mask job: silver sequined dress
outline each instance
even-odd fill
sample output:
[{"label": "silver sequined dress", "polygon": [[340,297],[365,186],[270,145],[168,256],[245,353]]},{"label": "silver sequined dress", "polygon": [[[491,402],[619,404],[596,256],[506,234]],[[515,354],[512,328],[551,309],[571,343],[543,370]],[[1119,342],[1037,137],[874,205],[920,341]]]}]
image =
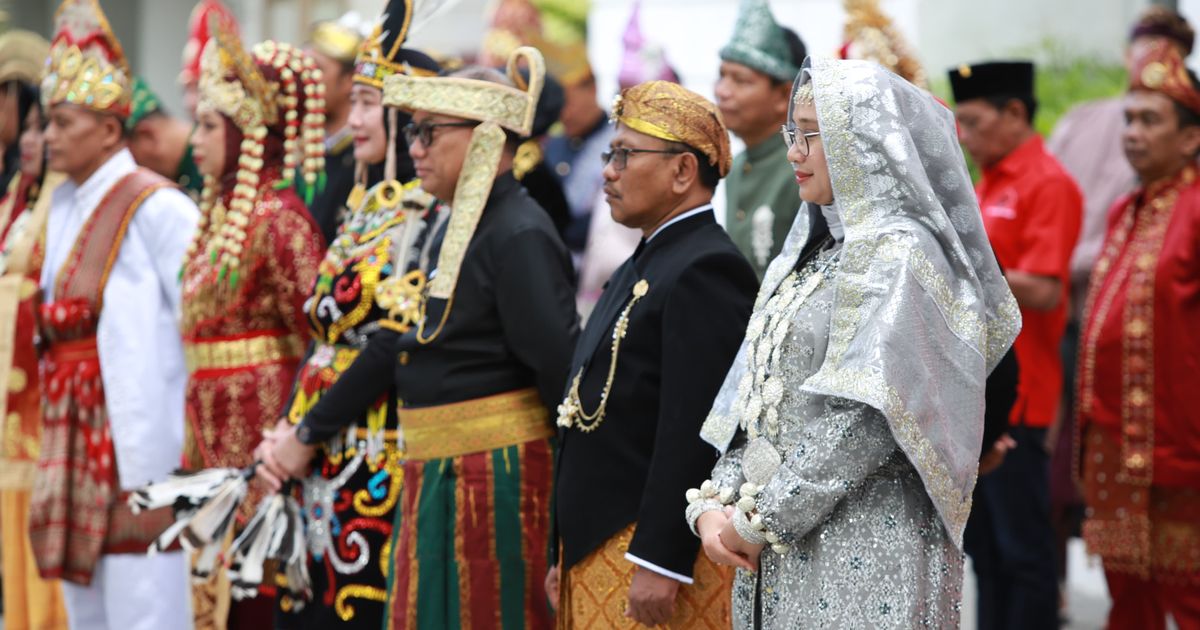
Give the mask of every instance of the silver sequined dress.
[{"label": "silver sequined dress", "polygon": [[[767,546],[761,557],[761,576],[739,569],[733,590],[734,628],[877,628],[958,627],[963,558],[948,536],[918,474],[896,442],[883,415],[871,407],[847,399],[810,394],[777,384],[803,382],[819,368],[825,356],[832,302],[832,284],[823,277],[836,271],[839,243],[782,282],[777,292],[751,320],[748,339],[747,407],[759,413],[759,422],[750,432],[783,456],[783,462],[759,496],[758,509],[768,527],[792,548],[783,556]],[[713,470],[713,482],[722,487],[738,489],[746,479],[743,469],[749,437],[743,432]],[[803,297],[808,282],[819,282],[810,296]],[[762,609],[756,613],[756,593]]]}]

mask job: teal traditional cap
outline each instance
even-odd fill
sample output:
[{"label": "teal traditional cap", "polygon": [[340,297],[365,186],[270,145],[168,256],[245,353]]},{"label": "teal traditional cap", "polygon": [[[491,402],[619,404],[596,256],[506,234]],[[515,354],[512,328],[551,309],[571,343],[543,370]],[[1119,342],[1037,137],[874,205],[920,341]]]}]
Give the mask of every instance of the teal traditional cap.
[{"label": "teal traditional cap", "polygon": [[781,81],[792,81],[799,72],[799,68],[792,60],[790,50],[782,28],[775,19],[766,0],[742,0],[732,39],[719,53],[720,59],[744,65]]},{"label": "teal traditional cap", "polygon": [[131,103],[130,114],[124,123],[127,129],[132,130],[144,119],[149,115],[161,111],[162,107],[159,99],[146,82],[140,76],[134,78],[131,88]]}]

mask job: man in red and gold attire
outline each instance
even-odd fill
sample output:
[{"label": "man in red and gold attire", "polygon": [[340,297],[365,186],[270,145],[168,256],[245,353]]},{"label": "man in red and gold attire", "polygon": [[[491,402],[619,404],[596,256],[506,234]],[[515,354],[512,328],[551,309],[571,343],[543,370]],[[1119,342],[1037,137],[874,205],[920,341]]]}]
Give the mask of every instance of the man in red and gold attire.
[{"label": "man in red and gold attire", "polygon": [[979,622],[981,628],[1057,628],[1057,583],[1049,509],[1048,455],[1044,446],[1046,432],[1058,416],[1063,380],[1060,347],[1066,324],[1070,280],[1069,265],[1082,221],[1082,196],[1072,177],[1047,151],[1032,125],[1035,109],[1033,63],[1017,61],[984,63],[960,67],[949,72],[962,144],[983,172],[976,189],[986,231],[1022,313],[1023,327],[1014,347],[1020,370],[1016,400],[1010,416],[1009,434],[1017,444],[995,471],[981,477],[975,491],[975,501],[963,543],[973,560],[979,584]]},{"label": "man in red and gold attire", "polygon": [[1125,101],[1124,152],[1139,179],[1139,186],[1110,209],[1107,235],[1089,286],[1080,356],[1079,400],[1080,454],[1087,514],[1083,531],[1089,551],[1101,555],[1113,604],[1107,625],[1114,628],[1165,628],[1168,613],[1180,629],[1200,628],[1200,390],[1195,385],[1200,363],[1200,188],[1195,157],[1200,150],[1200,90],[1176,48],[1159,42],[1138,52]]},{"label": "man in red and gold attire", "polygon": [[169,180],[137,166],[125,143],[125,122],[131,112],[130,73],[124,54],[96,0],[64,0],[55,17],[56,32],[40,90],[49,121],[46,129],[47,167],[67,177],[52,193],[41,240],[44,245],[37,316],[40,347],[39,377],[42,396],[42,437],[30,503],[30,541],[41,577],[61,579],[68,620],[73,629],[170,630],[190,628],[186,558],[173,550],[146,557],[147,546],[174,520],[169,509],[131,513],[126,500],[128,491],[163,477],[178,467],[182,456],[185,371],[179,325],[179,268],[198,219],[196,205]]}]

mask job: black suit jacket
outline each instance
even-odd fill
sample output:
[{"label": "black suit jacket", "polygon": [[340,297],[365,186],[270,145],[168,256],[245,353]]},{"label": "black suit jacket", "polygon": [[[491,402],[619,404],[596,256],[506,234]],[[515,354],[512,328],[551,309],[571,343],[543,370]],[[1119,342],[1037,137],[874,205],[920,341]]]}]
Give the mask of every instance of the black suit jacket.
[{"label": "black suit jacket", "polygon": [[[538,206],[509,172],[498,176],[465,255],[449,315],[441,332],[431,344],[418,343],[416,326],[398,339],[395,376],[398,396],[405,406],[418,407],[447,404],[536,386],[552,417],[566,378],[566,370],[578,331],[578,316],[575,309],[572,262],[546,212]],[[427,310],[428,336],[435,330],[448,305],[445,300],[430,299]],[[432,244],[431,259],[436,261],[445,234],[445,223]]]},{"label": "black suit jacket", "polygon": [[556,526],[562,544],[564,568],[569,568],[632,522],[637,524],[629,553],[674,573],[691,576],[700,544],[689,530],[684,517],[686,490],[708,478],[718,452],[701,440],[698,433],[743,338],[759,283],[753,269],[709,212],[684,219],[659,232],[614,273],[576,347],[567,386],[582,369],[580,397],[587,413],[595,411],[610,367],[613,326],[639,280],[647,280],[650,290],[630,311],[627,337],[622,341],[605,419],[593,433],[560,429],[556,498]]}]

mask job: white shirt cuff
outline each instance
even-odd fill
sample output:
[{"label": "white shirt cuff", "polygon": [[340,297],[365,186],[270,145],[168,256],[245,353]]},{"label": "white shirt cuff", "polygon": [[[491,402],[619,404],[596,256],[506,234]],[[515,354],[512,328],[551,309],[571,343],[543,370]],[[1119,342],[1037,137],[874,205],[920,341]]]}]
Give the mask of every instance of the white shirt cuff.
[{"label": "white shirt cuff", "polygon": [[690,585],[694,583],[693,578],[689,577],[670,571],[639,558],[627,552],[624,557],[627,560],[641,567],[685,584]]}]

